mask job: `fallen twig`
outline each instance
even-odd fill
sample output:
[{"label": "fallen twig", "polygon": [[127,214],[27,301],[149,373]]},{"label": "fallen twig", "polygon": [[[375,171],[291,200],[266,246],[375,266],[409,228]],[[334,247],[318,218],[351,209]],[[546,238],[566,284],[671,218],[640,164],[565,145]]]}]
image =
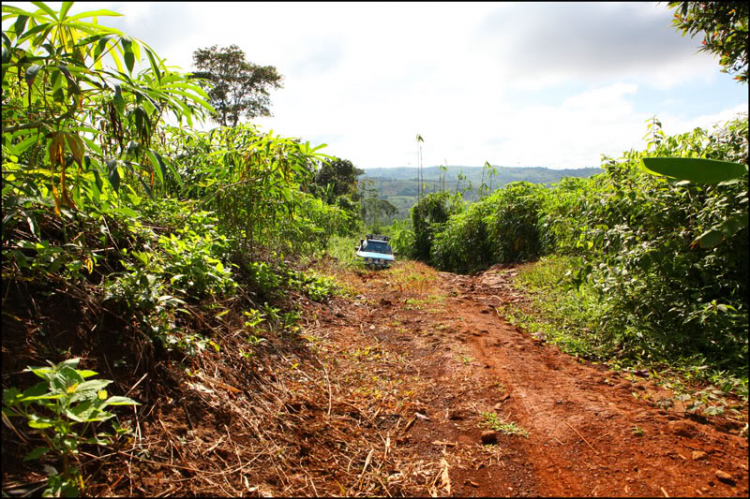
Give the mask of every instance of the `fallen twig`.
[{"label": "fallen twig", "polygon": [[147,372],[125,393],[125,396],[128,396],[143,380],[147,377],[149,373]]},{"label": "fallen twig", "polygon": [[362,482],[365,473],[374,453],[374,448],[369,452],[359,478],[359,485],[358,487],[361,491]]},{"label": "fallen twig", "polygon": [[324,372],[327,383],[328,389],[329,401],[327,414],[327,418],[330,419],[332,407],[332,393],[330,381],[327,372],[327,371],[324,367]]},{"label": "fallen twig", "polygon": [[405,433],[409,430],[416,420],[417,419],[416,414],[407,424],[403,431],[403,433]]},{"label": "fallen twig", "polygon": [[593,447],[581,434],[566,421],[566,423],[589,447],[597,454],[599,454],[599,452],[595,449]]}]

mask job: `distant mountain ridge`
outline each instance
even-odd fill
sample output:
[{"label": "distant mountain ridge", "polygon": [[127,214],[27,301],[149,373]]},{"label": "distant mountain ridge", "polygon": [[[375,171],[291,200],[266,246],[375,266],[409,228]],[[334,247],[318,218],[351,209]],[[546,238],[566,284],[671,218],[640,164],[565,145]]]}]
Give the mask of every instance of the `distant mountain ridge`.
[{"label": "distant mountain ridge", "polygon": [[[540,167],[510,167],[496,166],[497,175],[491,178],[487,169],[483,167],[457,166],[448,166],[446,172],[441,171],[439,166],[423,167],[425,193],[440,191],[444,188],[453,192],[462,191],[466,200],[472,203],[478,199],[478,191],[483,181],[493,191],[509,183],[520,181],[550,185],[558,182],[565,177],[588,177],[603,172],[601,168],[555,169]],[[394,168],[366,168],[363,175],[358,178],[361,188],[377,191],[379,197],[392,203],[398,210],[397,218],[406,218],[411,207],[416,203],[418,190],[417,167],[396,167]],[[463,174],[464,179],[459,180],[458,174]]]},{"label": "distant mountain ridge", "polygon": [[[588,177],[602,172],[601,168],[552,169],[545,167],[516,167],[494,166],[498,173],[496,179],[513,178],[509,181],[526,180],[537,183],[542,179],[548,179],[540,182],[556,181],[564,177]],[[381,178],[403,180],[416,180],[418,167],[395,167],[393,168],[365,168],[363,178]],[[460,172],[472,181],[476,178],[481,180],[483,169],[487,177],[487,172],[484,167],[476,166],[447,166],[446,180],[457,180]],[[425,180],[439,179],[443,173],[438,165],[421,169]]]}]

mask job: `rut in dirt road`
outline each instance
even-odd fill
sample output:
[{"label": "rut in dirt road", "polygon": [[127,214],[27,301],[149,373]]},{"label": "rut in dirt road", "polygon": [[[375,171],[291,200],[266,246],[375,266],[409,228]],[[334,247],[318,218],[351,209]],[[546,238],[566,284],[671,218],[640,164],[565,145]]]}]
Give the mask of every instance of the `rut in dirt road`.
[{"label": "rut in dirt road", "polygon": [[[514,270],[496,268],[476,277],[439,273],[425,266],[415,266],[415,277],[399,276],[397,269],[390,273],[371,273],[361,276],[363,294],[375,307],[358,319],[381,347],[409,358],[429,388],[421,391],[422,412],[417,413],[399,444],[405,456],[432,462],[439,469],[424,491],[442,495],[693,496],[746,496],[748,491],[747,440],[739,435],[730,420],[693,418],[683,411],[658,409],[652,402],[664,394],[658,386],[644,379],[628,380],[619,374],[560,352],[558,348],[520,331],[504,322],[494,307],[523,298],[508,285]],[[498,438],[495,445],[482,445],[482,432],[494,423],[507,425],[495,436],[484,435],[488,440]]]}]

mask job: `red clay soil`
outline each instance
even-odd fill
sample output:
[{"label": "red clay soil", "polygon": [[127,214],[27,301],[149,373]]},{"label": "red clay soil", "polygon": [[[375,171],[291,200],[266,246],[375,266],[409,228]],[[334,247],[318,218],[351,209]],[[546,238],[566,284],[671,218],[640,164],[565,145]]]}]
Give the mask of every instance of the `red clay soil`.
[{"label": "red clay soil", "polygon": [[[203,327],[221,346],[221,353],[208,351],[185,360],[192,372],[158,355],[143,376],[132,358],[125,367],[109,367],[116,355],[95,342],[85,349],[63,334],[68,326],[44,323],[58,341],[57,349],[67,348],[108,379],[114,379],[113,393],[126,394],[143,403],[130,417],[122,410],[120,421],[134,429],[133,436],[112,449],[89,449],[82,457],[87,495],[96,496],[452,496],[748,496],[748,440],[739,434],[747,419],[747,406],[741,402],[741,422],[720,415],[705,420],[689,415],[680,404],[663,411],[653,401],[671,395],[645,378],[627,377],[568,355],[504,322],[496,307],[525,299],[509,285],[514,269],[493,269],[474,277],[442,273],[420,264],[404,261],[389,271],[354,273],[322,261],[318,270],[335,274],[359,296],[314,303],[301,297],[302,330],[295,334],[268,335],[266,342],[252,346],[244,338],[248,332],[232,323],[220,328],[217,319]],[[40,493],[45,481],[40,461],[21,461],[29,449],[3,424],[3,494]],[[3,373],[11,386],[27,381],[20,372],[27,365],[42,365],[44,354],[23,346],[35,339],[32,331],[6,329],[4,320]]]},{"label": "red clay soil", "polygon": [[[492,269],[477,277],[458,276],[418,266],[413,270],[422,276],[421,281],[399,278],[396,272],[360,276],[363,294],[374,306],[366,317],[358,316],[382,348],[407,356],[430,387],[422,392],[422,409],[399,444],[403,454],[435,463],[448,473],[437,473],[424,491],[441,495],[502,496],[748,496],[748,440],[739,435],[740,424],[725,418],[701,419],[674,408],[662,411],[653,402],[667,393],[645,378],[627,380],[619,374],[580,360],[505,323],[494,307],[520,298],[507,283],[513,274]],[[481,439],[486,413],[495,413],[501,420],[526,430],[529,437],[498,432],[496,445],[483,445]]]}]

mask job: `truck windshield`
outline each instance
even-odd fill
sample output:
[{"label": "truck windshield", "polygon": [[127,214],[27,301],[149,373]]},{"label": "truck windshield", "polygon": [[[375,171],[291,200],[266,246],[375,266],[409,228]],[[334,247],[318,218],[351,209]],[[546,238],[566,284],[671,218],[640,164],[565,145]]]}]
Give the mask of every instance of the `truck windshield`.
[{"label": "truck windshield", "polygon": [[384,254],[392,254],[392,250],[389,244],[381,241],[376,241],[366,240],[362,246],[362,250],[368,252]]}]

